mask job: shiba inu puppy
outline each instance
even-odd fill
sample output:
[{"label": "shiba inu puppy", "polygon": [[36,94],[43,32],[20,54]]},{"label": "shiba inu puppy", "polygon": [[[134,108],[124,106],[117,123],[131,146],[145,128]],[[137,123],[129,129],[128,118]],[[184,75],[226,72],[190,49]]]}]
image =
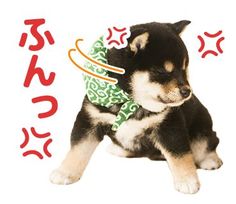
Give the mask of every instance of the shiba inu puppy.
[{"label": "shiba inu puppy", "polygon": [[93,103],[85,96],[82,107],[75,121],[71,136],[71,149],[65,159],[57,170],[53,171],[50,178],[53,183],[60,184],[70,184],[75,182],[80,179],[89,160],[97,146],[103,139],[104,135],[109,136],[113,143],[110,149],[110,152],[117,155],[127,157],[148,157],[151,159],[162,159],[167,161],[174,180],[174,185],[177,190],[184,193],[194,193],[199,190],[200,186],[197,174],[197,168],[206,169],[210,170],[219,168],[223,163],[216,153],[216,148],[219,142],[215,131],[212,130],[212,120],[208,111],[201,103],[194,94],[188,81],[188,65],[189,61],[188,54],[186,47],[179,35],[190,22],[190,21],[183,20],[173,24],[169,23],[151,23],[136,25],[131,27],[131,35],[128,41],[128,47],[121,49],[117,49],[113,48],[108,50],[107,57],[108,64],[125,68],[125,74],[121,75],[114,73],[109,73],[109,76],[118,79],[118,86],[129,95],[129,97],[140,106],[127,120],[122,123],[116,131],[112,131],[112,126],[121,108],[122,104],[116,104],[108,108]]}]

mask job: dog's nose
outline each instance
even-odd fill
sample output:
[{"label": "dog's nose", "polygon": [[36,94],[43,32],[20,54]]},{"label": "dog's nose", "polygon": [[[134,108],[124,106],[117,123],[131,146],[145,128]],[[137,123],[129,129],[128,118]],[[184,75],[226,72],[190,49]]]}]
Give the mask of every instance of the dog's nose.
[{"label": "dog's nose", "polygon": [[180,92],[183,97],[186,98],[190,95],[191,91],[189,87],[185,86],[183,86],[180,88]]}]

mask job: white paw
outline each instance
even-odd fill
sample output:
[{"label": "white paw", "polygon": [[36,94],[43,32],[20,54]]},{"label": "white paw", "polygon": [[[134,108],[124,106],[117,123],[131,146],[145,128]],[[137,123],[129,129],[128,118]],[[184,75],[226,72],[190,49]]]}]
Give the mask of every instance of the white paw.
[{"label": "white paw", "polygon": [[222,166],[223,162],[222,161],[218,156],[216,153],[210,153],[204,160],[200,162],[199,166],[201,169],[212,170],[217,169]]},{"label": "white paw", "polygon": [[200,184],[197,177],[187,177],[187,178],[180,180],[176,180],[175,183],[175,187],[177,191],[187,194],[193,194],[197,192],[200,188]]},{"label": "white paw", "polygon": [[79,180],[80,178],[80,176],[78,175],[73,175],[68,172],[58,169],[57,169],[53,171],[50,176],[50,181],[55,184],[64,185],[72,184],[73,183]]},{"label": "white paw", "polygon": [[219,159],[208,158],[206,159],[199,164],[199,167],[202,169],[208,170],[212,170],[217,169],[221,167],[223,163],[221,159],[217,158]]}]

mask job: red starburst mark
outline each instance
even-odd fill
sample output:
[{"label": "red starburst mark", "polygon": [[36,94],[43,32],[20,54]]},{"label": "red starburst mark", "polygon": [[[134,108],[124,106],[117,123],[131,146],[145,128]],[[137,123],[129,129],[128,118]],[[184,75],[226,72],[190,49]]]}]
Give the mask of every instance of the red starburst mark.
[{"label": "red starburst mark", "polygon": [[213,34],[207,33],[209,32],[204,32],[204,35],[209,38],[215,38],[219,37],[216,42],[216,47],[217,51],[216,51],[212,49],[204,50],[206,44],[203,37],[199,35],[198,34],[198,39],[199,39],[201,44],[199,49],[198,52],[203,52],[201,56],[203,58],[204,58],[209,54],[211,54],[215,56],[218,56],[218,51],[221,55],[223,52],[223,51],[221,47],[219,46],[221,46],[221,42],[225,39],[224,37],[220,37],[220,36],[222,33],[221,29],[220,31],[217,32]]},{"label": "red starburst mark", "polygon": [[117,48],[115,49],[120,49],[126,47],[128,45],[128,41],[127,40],[130,36],[131,33],[130,32],[129,28],[125,27],[121,28],[113,27],[112,28],[108,28],[108,32],[107,35],[104,36],[104,43],[105,47],[109,49],[113,47]]},{"label": "red starburst mark", "polygon": [[[43,159],[43,154],[37,150],[32,149],[25,151],[23,154],[24,157],[30,155],[34,155],[38,157],[39,159]],[[35,137],[39,139],[43,139],[50,136],[51,134],[49,132],[43,133],[37,133],[34,127],[31,127],[31,132],[34,136]],[[28,132],[26,128],[22,128],[22,132],[23,132],[25,137],[23,143],[19,147],[23,149],[28,145],[30,137]],[[52,140],[51,138],[50,138],[46,140],[43,146],[43,151],[47,157],[51,157],[52,156],[50,152],[48,151],[48,147]]]}]

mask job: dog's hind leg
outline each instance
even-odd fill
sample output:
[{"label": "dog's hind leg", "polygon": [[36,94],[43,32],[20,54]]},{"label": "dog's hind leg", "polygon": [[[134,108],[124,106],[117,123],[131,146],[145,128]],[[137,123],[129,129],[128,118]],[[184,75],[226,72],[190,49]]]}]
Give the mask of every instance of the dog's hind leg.
[{"label": "dog's hind leg", "polygon": [[219,140],[216,136],[216,134],[213,130],[207,137],[206,135],[199,137],[201,138],[197,138],[191,142],[191,148],[194,158],[196,164],[199,168],[208,170],[212,170],[220,168],[223,163],[221,159],[219,157],[216,151],[216,148],[219,142]]},{"label": "dog's hind leg", "polygon": [[103,137],[102,132],[99,128],[99,123],[96,127],[90,124],[90,120],[85,117],[87,117],[86,112],[80,111],[75,122],[71,137],[71,148],[66,157],[58,169],[54,170],[51,174],[50,177],[51,182],[57,184],[70,184],[75,182],[80,179],[94,151]]}]

